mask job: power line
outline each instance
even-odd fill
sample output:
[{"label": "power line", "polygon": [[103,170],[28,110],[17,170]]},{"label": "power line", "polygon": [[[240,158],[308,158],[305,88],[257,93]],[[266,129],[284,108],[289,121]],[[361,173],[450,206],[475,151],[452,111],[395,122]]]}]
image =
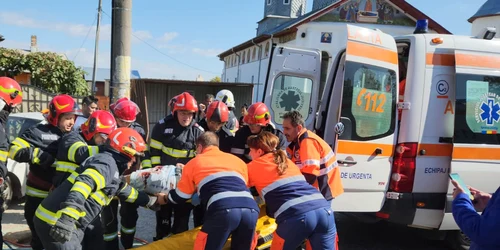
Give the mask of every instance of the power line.
[{"label": "power line", "polygon": [[80,51],[83,47],[86,42],[91,31],[97,19],[97,16],[96,16],[92,24],[89,29],[85,38],[80,47],[77,51],[77,52],[74,57],[72,61],[75,61],[76,57],[78,56]]},{"label": "power line", "polygon": [[[191,68],[197,70],[213,74],[218,75],[221,73],[218,73],[202,69],[192,66],[177,59],[165,53],[157,48],[146,41],[140,38],[133,33],[132,32],[132,36],[147,45],[154,50],[159,53],[167,57],[172,60],[176,61],[176,62]],[[109,15],[104,11],[101,12],[111,19],[111,16]]]}]

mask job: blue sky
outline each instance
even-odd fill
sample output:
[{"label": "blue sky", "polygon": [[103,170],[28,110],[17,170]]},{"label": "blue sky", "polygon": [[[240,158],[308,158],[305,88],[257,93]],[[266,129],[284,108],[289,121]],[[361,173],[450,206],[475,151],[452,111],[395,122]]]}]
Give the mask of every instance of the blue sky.
[{"label": "blue sky", "polygon": [[[132,37],[132,68],[139,70],[142,77],[155,78],[172,78],[194,80],[199,74],[206,80],[221,74],[223,65],[215,55],[255,36],[257,23],[263,16],[264,0],[212,0],[208,1],[134,0],[132,11],[133,32],[135,37]],[[0,11],[0,33],[7,39],[0,44],[2,47],[29,49],[30,35],[37,35],[39,49],[43,51],[52,51],[65,54],[79,66],[92,66],[94,45],[96,12],[98,0],[54,0],[46,1],[24,0],[3,1]],[[455,34],[470,35],[470,25],[466,20],[475,13],[486,0],[406,0]],[[102,19],[99,62],[98,67],[110,68],[110,17],[103,13]],[[111,16],[111,0],[103,0],[103,11]],[[154,50],[150,45],[171,57],[170,58]],[[311,8],[313,0],[308,0],[308,12]],[[176,60],[185,63],[180,65]],[[146,41],[149,45],[136,38]]]}]

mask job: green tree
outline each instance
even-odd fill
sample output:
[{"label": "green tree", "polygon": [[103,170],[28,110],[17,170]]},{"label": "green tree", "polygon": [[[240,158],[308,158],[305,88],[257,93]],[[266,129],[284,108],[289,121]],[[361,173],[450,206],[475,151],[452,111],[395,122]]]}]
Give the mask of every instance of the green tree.
[{"label": "green tree", "polygon": [[209,81],[212,82],[221,82],[221,78],[218,76],[217,76],[213,78]]},{"label": "green tree", "polygon": [[88,86],[84,78],[85,73],[80,67],[76,67],[73,62],[65,59],[56,53],[50,52],[36,52],[24,54],[18,50],[4,48],[0,48],[0,74],[12,77],[24,72],[29,72],[31,75],[31,83],[35,86],[39,87],[51,93],[65,93],[70,95],[79,96],[87,95],[89,92]]}]

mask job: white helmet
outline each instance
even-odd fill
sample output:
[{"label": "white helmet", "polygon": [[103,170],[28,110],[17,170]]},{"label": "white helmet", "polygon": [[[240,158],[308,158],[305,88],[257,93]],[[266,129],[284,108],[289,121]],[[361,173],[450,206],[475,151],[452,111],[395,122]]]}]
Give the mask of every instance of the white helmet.
[{"label": "white helmet", "polygon": [[234,97],[231,91],[227,90],[228,89],[223,89],[218,92],[215,99],[218,101],[224,102],[227,106],[229,108],[235,108],[235,102]]}]

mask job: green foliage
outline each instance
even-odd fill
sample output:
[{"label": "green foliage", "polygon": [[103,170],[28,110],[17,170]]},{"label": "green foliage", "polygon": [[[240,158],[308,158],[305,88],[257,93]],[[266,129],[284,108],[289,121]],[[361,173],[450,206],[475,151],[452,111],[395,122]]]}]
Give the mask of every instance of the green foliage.
[{"label": "green foliage", "polygon": [[0,48],[0,75],[4,75],[12,77],[18,75],[23,72],[29,72],[31,75],[31,83],[34,85],[52,93],[64,93],[76,96],[83,96],[89,93],[88,85],[84,79],[84,72],[80,67],[76,67],[72,61],[66,60],[58,54],[50,52],[36,52],[25,54],[18,50],[4,48]]},{"label": "green foliage", "polygon": [[221,82],[221,78],[218,76],[217,76],[213,78],[209,81],[212,82]]}]

